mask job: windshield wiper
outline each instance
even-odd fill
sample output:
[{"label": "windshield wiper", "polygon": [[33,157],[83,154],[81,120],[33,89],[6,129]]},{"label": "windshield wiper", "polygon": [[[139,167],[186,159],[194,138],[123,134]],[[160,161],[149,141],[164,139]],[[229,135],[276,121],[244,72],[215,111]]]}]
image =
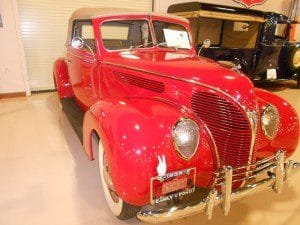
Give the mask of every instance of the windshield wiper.
[{"label": "windshield wiper", "polygon": [[134,45],[130,46],[129,50],[140,49],[138,48],[144,47],[144,48],[149,46],[150,45],[154,43],[152,42],[147,43],[145,46],[144,44],[138,45]]},{"label": "windshield wiper", "polygon": [[160,47],[162,47],[171,48],[175,50],[176,52],[178,49],[178,47],[176,46],[169,46],[168,47],[167,42],[163,42],[159,43],[155,46]]}]

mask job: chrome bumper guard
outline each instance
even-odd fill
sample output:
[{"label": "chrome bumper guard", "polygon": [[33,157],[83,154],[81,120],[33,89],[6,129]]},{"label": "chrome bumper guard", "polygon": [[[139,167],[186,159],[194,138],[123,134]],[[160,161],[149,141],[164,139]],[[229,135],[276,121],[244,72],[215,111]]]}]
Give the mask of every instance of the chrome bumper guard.
[{"label": "chrome bumper guard", "polygon": [[[244,167],[234,168],[227,166],[222,171],[218,171],[215,175],[216,176],[214,188],[209,193],[205,199],[194,205],[190,205],[183,207],[179,207],[173,206],[160,209],[143,209],[137,214],[137,218],[142,221],[149,223],[157,223],[166,222],[182,218],[202,212],[206,213],[209,219],[211,219],[214,207],[220,204],[226,217],[230,210],[231,203],[259,191],[268,190],[272,190],[276,193],[280,193],[285,182],[289,183],[292,174],[299,170],[300,164],[292,160],[286,160],[284,151],[278,151],[274,156]],[[232,191],[232,185],[236,182],[241,182],[244,181],[244,186],[236,190]],[[260,175],[265,175],[266,178],[257,179]],[[238,179],[244,174],[246,178]],[[221,189],[217,187],[221,185]]]}]

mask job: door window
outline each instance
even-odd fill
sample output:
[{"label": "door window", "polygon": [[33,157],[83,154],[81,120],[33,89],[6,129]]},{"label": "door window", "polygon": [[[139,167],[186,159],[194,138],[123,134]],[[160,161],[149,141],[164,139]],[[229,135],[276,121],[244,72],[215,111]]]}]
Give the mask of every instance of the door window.
[{"label": "door window", "polygon": [[77,37],[78,37],[82,38],[85,44],[91,47],[92,50],[95,50],[95,39],[94,35],[92,22],[90,20],[82,21],[78,20],[76,21],[75,19],[73,26],[73,33],[72,38]]}]

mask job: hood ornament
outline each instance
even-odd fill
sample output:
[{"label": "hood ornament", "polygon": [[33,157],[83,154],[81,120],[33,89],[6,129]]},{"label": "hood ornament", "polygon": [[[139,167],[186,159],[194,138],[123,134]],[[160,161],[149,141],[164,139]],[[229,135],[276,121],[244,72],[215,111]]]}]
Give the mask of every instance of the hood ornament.
[{"label": "hood ornament", "polygon": [[158,175],[160,177],[161,177],[165,175],[167,170],[167,166],[166,162],[165,155],[162,155],[162,157],[158,156],[158,163],[159,161],[157,168],[156,167]]}]

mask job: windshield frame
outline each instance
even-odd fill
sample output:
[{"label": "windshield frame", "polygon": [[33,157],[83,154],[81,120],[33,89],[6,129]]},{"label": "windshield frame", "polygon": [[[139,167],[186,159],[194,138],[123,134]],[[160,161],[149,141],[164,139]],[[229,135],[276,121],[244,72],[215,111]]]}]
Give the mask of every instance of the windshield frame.
[{"label": "windshield frame", "polygon": [[[194,46],[194,40],[192,39],[191,32],[189,25],[189,21],[183,18],[161,14],[148,14],[132,13],[134,14],[111,15],[107,15],[103,17],[97,17],[91,18],[94,26],[94,31],[96,43],[96,47],[99,60],[103,59],[107,54],[124,52],[141,51],[152,51],[156,50],[163,51],[175,51],[175,48],[163,48],[157,47],[157,42],[153,25],[152,21],[154,20],[173,23],[180,25],[184,27],[188,33],[189,38],[191,46],[191,49],[177,49],[177,51],[183,52],[187,52],[190,54],[196,54]],[[131,49],[113,50],[109,50],[104,47],[101,34],[101,27],[103,23],[108,22],[117,21],[121,20],[146,20],[150,26],[150,30],[153,46],[146,48],[135,48]]]},{"label": "windshield frame", "polygon": [[[151,20],[151,24],[153,29],[153,35],[155,36],[155,40],[156,44],[155,46],[159,48],[168,49],[184,50],[189,51],[193,49],[193,40],[191,36],[190,31],[187,27],[177,21],[166,20],[159,18],[155,18]],[[154,25],[155,21],[156,22],[168,23],[180,26],[184,28],[187,33],[189,41],[190,48],[179,48],[175,46],[161,46],[159,45],[163,43],[158,43],[157,36]]]}]

